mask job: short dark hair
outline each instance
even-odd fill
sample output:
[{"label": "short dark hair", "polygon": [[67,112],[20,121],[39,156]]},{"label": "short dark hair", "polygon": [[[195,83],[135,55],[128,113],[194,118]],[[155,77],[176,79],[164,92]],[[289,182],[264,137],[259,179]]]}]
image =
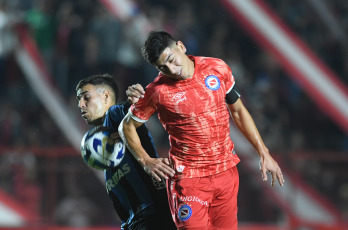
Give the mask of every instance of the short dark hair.
[{"label": "short dark hair", "polygon": [[173,43],[177,41],[168,33],[164,31],[151,31],[148,36],[146,40],[142,49],[142,54],[145,60],[147,60],[150,64],[154,64],[159,58],[163,51]]},{"label": "short dark hair", "polygon": [[99,74],[97,75],[93,75],[80,80],[76,87],[76,91],[77,91],[82,88],[86,85],[90,84],[93,85],[106,85],[110,87],[113,91],[115,98],[115,102],[117,101],[119,92],[118,86],[115,80],[111,75],[107,74]]}]

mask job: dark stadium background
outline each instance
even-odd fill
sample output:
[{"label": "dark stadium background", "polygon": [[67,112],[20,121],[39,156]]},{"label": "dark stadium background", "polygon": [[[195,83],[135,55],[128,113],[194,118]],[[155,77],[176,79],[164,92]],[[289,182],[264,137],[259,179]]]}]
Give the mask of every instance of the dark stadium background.
[{"label": "dark stadium background", "polygon": [[[118,80],[120,88],[120,101],[125,100],[125,91],[128,85],[139,83],[145,86],[156,76],[156,71],[142,59],[140,49],[145,33],[152,29],[165,29],[187,45],[189,54],[221,58],[230,66],[242,93],[242,99],[252,115],[267,146],[279,162],[284,171],[286,184],[283,189],[271,188],[269,184],[262,183],[256,157],[250,154],[250,147],[235,139],[238,154],[242,160],[239,166],[240,177],[239,214],[240,229],[348,229],[348,132],[345,120],[328,110],[331,104],[318,102],[294,73],[282,61],[251,28],[236,10],[228,6],[231,1],[197,0],[147,0],[122,1],[118,0],[0,0],[0,228],[37,229],[73,229],[77,228],[108,229],[118,229],[120,222],[106,194],[101,172],[88,168],[81,158],[78,149],[80,134],[89,128],[80,117],[75,96],[75,87],[80,78],[99,73],[110,73]],[[336,82],[344,92],[348,92],[348,2],[344,0],[299,1],[254,0],[249,2],[261,4],[295,37],[337,78]],[[166,156],[169,147],[167,136],[154,116],[148,124],[161,156]],[[330,213],[332,220],[323,222],[309,211],[315,209]],[[116,14],[113,6],[120,4],[124,7]],[[312,201],[299,199],[303,194]],[[61,103],[56,106],[52,95]],[[348,95],[345,102],[348,108]]]}]

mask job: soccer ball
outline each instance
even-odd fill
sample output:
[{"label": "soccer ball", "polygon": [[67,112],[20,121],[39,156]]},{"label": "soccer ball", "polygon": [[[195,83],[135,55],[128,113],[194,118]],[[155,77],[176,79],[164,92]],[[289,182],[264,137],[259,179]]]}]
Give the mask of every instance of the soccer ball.
[{"label": "soccer ball", "polygon": [[81,143],[81,153],[82,157],[86,164],[93,168],[98,169],[110,169],[116,167],[122,160],[125,154],[126,147],[121,139],[114,140],[109,136],[113,133],[105,127],[97,127],[88,131],[83,137]]}]

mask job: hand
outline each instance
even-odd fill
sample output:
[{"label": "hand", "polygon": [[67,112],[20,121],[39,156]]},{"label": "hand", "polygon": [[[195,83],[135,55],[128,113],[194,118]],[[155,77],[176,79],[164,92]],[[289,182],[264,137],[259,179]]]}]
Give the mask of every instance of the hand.
[{"label": "hand", "polygon": [[150,175],[154,177],[157,181],[161,181],[161,177],[167,179],[168,179],[168,175],[171,177],[173,177],[175,173],[175,171],[171,168],[170,163],[168,158],[150,158],[146,159],[144,164],[143,165],[145,171]]},{"label": "hand", "polygon": [[263,180],[263,181],[267,181],[267,172],[270,172],[272,177],[271,185],[274,186],[274,185],[276,178],[281,186],[283,187],[285,182],[280,168],[275,160],[274,160],[269,154],[264,157],[261,157],[260,162],[260,168]]},{"label": "hand", "polygon": [[144,97],[145,92],[143,88],[140,84],[134,84],[136,85],[129,86],[127,91],[126,92],[127,97],[127,101],[133,104],[137,103],[139,100],[139,99]]}]

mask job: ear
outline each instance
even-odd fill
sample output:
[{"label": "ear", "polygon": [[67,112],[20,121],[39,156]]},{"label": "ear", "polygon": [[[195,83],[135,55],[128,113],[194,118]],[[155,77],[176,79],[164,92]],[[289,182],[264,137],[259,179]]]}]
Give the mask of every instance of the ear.
[{"label": "ear", "polygon": [[107,90],[106,89],[103,93],[103,99],[105,104],[107,104],[111,98],[110,95],[109,91]]},{"label": "ear", "polygon": [[181,41],[177,41],[176,44],[179,49],[180,50],[184,53],[186,53],[186,49],[187,50],[185,46]]}]

